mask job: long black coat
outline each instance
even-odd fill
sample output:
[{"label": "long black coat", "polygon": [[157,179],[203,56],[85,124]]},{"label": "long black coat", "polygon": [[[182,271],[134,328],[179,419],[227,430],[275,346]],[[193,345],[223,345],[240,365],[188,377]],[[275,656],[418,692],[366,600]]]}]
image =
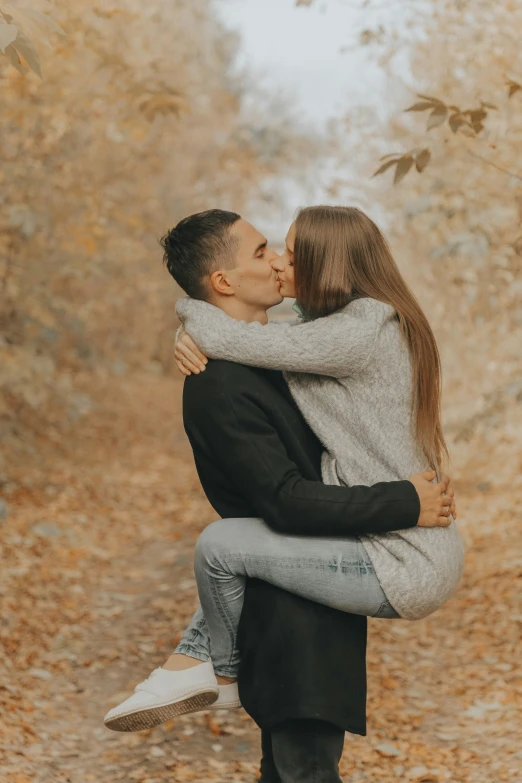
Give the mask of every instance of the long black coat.
[{"label": "long black coat", "polygon": [[[372,487],[340,487],[322,485],[320,471],[321,444],[307,425],[292,398],[281,373],[212,359],[203,373],[186,378],[183,397],[183,417],[201,482],[209,501],[221,517],[261,517],[276,531],[292,535],[343,537],[415,527],[420,513],[419,497],[410,481],[377,484]],[[237,642],[242,656],[238,679],[239,691],[243,706],[261,728],[267,729],[288,718],[321,718],[356,734],[366,735],[366,648],[367,618],[337,611],[299,597],[259,580],[248,580]]]}]

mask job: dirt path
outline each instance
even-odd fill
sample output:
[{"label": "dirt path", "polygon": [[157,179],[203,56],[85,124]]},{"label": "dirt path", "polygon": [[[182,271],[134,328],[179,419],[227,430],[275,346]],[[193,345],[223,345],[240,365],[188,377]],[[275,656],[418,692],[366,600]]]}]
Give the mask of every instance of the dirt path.
[{"label": "dirt path", "polygon": [[[80,389],[93,400],[92,411],[66,429],[41,431],[37,450],[45,459],[13,459],[3,491],[8,514],[3,521],[3,570],[0,637],[3,647],[0,701],[2,708],[1,779],[9,783],[85,783],[189,781],[254,782],[259,760],[259,731],[243,711],[185,716],[153,731],[127,735],[107,731],[102,724],[103,715],[168,655],[196,606],[196,593],[192,570],[192,552],[199,530],[215,516],[201,493],[180,420],[180,382],[144,374],[125,377],[99,377],[94,388],[90,376],[79,380]],[[506,503],[505,488],[481,493],[472,482],[460,486],[460,506],[466,510],[460,527],[468,548],[466,575],[457,596],[432,618],[418,623],[370,621],[368,732],[367,738],[348,736],[341,770],[346,781],[369,783],[458,781],[476,783],[521,780],[520,705],[522,693],[520,662],[522,548],[520,538],[520,501]]]}]

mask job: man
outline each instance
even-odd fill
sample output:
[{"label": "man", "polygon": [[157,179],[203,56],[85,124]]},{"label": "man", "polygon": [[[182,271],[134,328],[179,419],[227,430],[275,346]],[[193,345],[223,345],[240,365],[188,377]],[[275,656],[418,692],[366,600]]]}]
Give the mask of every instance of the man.
[{"label": "man", "polygon": [[[201,482],[211,504],[222,517],[261,517],[276,530],[285,534],[335,537],[384,532],[415,526],[441,524],[441,487],[421,477],[369,487],[324,486],[321,481],[320,460],[322,448],[295,405],[280,373],[219,361],[210,361],[203,372],[186,377],[182,413]],[[242,658],[238,681],[241,703],[262,729],[262,783],[340,782],[338,770],[345,730],[365,735],[366,672],[365,665],[367,618],[342,613],[290,594],[258,580],[249,581],[237,640]],[[212,210],[184,219],[163,240],[167,269],[189,296],[210,301],[238,320],[267,322],[266,310],[281,301],[276,275],[270,263],[275,257],[261,233],[235,213]],[[168,666],[184,669],[209,658],[204,619],[199,609]],[[218,678],[224,692],[227,679]]]}]

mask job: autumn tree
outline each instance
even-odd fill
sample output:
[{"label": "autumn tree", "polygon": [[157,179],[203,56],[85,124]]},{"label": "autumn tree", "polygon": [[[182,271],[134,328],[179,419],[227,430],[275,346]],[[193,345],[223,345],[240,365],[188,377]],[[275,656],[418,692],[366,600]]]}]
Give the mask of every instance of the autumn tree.
[{"label": "autumn tree", "polygon": [[[477,0],[471,0],[458,10],[453,2],[438,4],[426,28],[426,39],[415,46],[412,61],[413,83],[419,93],[408,114],[397,118],[386,135],[395,148],[427,147],[433,153],[430,164],[419,179],[409,176],[391,198],[406,215],[405,227],[415,247],[425,247],[430,259],[431,275],[442,277],[447,287],[444,298],[454,314],[469,319],[476,327],[490,320],[502,331],[521,325],[522,273],[522,175],[518,153],[521,141],[522,97],[517,79],[522,72],[522,57],[515,32],[522,23],[522,8],[506,0],[493,5]],[[408,164],[407,155],[401,158],[404,174]],[[381,181],[378,188],[384,193],[388,187]]]},{"label": "autumn tree", "polygon": [[[394,102],[387,120],[375,122],[367,139],[365,162],[358,171],[363,179],[375,172],[378,156],[394,152],[398,154],[383,161],[391,170],[374,179],[366,190],[367,202],[380,205],[400,263],[436,327],[444,358],[448,431],[456,445],[463,439],[473,444],[472,436],[482,426],[484,437],[495,443],[494,430],[516,420],[515,408],[522,397],[520,345],[522,338],[522,177],[519,156],[522,139],[522,57],[517,34],[522,24],[522,5],[505,0],[493,4],[476,0],[458,3],[442,2],[433,6],[431,15],[423,20],[424,33],[411,47],[411,76],[404,80],[390,73],[390,93]],[[415,171],[414,156],[427,149],[420,174]]]},{"label": "autumn tree", "polygon": [[[0,323],[3,357],[0,379],[5,415],[22,405],[37,406],[54,395],[61,370],[88,367],[156,366],[159,372],[169,366],[173,325],[173,282],[162,267],[158,238],[185,214],[216,205],[242,210],[263,196],[266,181],[275,176],[300,176],[314,147],[304,136],[292,132],[283,111],[271,114],[268,101],[256,95],[248,77],[235,71],[236,38],[218,22],[211,0],[158,0],[145,4],[137,0],[75,1],[52,8],[48,32],[64,30],[66,34],[53,37],[54,52],[38,48],[42,61],[36,61],[34,51],[19,44],[28,19],[38,25],[34,40],[44,24],[36,0],[31,1],[36,17],[16,15],[11,6],[1,5],[0,41],[9,58],[0,58],[3,104],[1,135],[2,161],[0,188],[4,208],[0,220]],[[247,113],[244,102],[251,97]]]},{"label": "autumn tree", "polygon": [[38,50],[39,45],[52,48],[51,40],[55,34],[65,35],[63,30],[48,13],[44,13],[33,7],[20,7],[14,4],[0,3],[0,51],[17,71],[23,75],[31,71],[41,76],[40,56]]},{"label": "autumn tree", "polygon": [[[385,75],[386,92],[375,99],[381,106],[347,106],[346,116],[339,126],[339,173],[331,184],[330,197],[337,202],[357,202],[381,221],[391,239],[398,262],[434,324],[443,354],[446,428],[453,449],[467,443],[481,449],[487,440],[499,455],[501,432],[520,420],[519,403],[522,398],[522,369],[520,347],[522,340],[522,172],[519,159],[522,128],[522,57],[518,36],[522,25],[522,4],[506,0],[493,4],[484,0],[439,0],[418,4],[405,0],[389,25],[363,30],[358,39],[361,47],[369,47]],[[354,0],[349,6],[363,11],[385,6],[375,0]],[[398,68],[394,60],[398,51],[403,55]],[[295,5],[314,5],[302,0]],[[473,440],[479,431],[483,440]]]}]

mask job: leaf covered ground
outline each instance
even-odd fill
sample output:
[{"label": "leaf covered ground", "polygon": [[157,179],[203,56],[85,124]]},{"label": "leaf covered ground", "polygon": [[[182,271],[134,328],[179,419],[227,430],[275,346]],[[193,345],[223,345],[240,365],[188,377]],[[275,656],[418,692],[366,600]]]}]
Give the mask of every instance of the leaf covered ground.
[{"label": "leaf covered ground", "polygon": [[[101,374],[95,380],[87,373],[76,378],[77,390],[91,401],[89,409],[65,428],[59,409],[41,425],[36,418],[23,443],[11,438],[2,489],[2,544],[0,697],[2,729],[0,743],[2,778],[7,783],[95,783],[184,781],[254,783],[259,759],[259,730],[243,711],[185,716],[149,732],[121,735],[104,729],[102,716],[169,654],[197,605],[191,554],[200,529],[215,517],[200,489],[180,417],[181,381],[140,372],[125,377]],[[370,620],[368,737],[347,735],[341,769],[344,780],[356,783],[439,782],[486,783],[522,780],[521,706],[522,552],[521,541],[520,458],[516,440],[522,424],[521,413],[494,443],[481,433],[459,455],[455,472],[460,514],[459,526],[467,548],[466,573],[456,596],[432,617],[418,623]]]}]

